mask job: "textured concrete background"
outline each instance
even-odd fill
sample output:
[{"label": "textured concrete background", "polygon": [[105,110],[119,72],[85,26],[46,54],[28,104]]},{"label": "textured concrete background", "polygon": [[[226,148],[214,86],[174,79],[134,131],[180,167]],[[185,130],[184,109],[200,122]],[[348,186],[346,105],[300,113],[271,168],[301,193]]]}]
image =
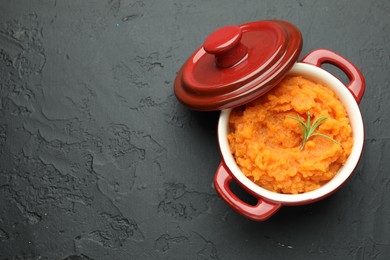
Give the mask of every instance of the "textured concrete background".
[{"label": "textured concrete background", "polygon": [[[0,0],[0,259],[390,259],[390,113],[390,4],[388,0],[364,1],[318,1],[304,0],[290,1],[262,0],[213,1],[175,0],[112,0],[98,1]],[[284,207],[268,221],[259,223],[248,220],[237,214],[218,197],[212,185],[213,177],[220,160],[216,138],[217,112],[207,113],[193,112],[180,105],[173,94],[173,82],[176,72],[195,49],[201,45],[207,35],[221,26],[275,18],[290,21],[301,29],[304,40],[302,56],[317,48],[328,48],[341,54],[358,66],[366,76],[367,90],[360,105],[366,128],[365,149],[360,163],[353,176],[342,189],[328,199],[311,205],[296,207]],[[328,67],[331,71],[345,79],[338,71]]]}]

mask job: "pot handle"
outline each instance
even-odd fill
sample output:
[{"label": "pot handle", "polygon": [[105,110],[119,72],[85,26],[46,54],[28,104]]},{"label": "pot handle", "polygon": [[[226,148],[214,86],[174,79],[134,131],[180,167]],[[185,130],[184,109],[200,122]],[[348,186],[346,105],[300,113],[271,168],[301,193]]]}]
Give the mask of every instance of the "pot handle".
[{"label": "pot handle", "polygon": [[338,54],[332,51],[325,49],[318,49],[311,52],[304,57],[301,61],[302,62],[314,65],[320,68],[323,63],[328,63],[333,65],[337,67],[343,71],[348,77],[350,81],[347,86],[348,90],[352,93],[357,103],[359,103],[364,93],[365,87],[365,80],[362,74],[358,68],[352,63],[345,58]]},{"label": "pot handle", "polygon": [[273,215],[281,206],[280,204],[275,204],[265,201],[261,198],[257,197],[258,201],[256,205],[254,206],[248,204],[239,199],[230,189],[229,185],[233,179],[229,172],[227,167],[224,162],[221,162],[218,168],[214,179],[214,183],[216,190],[223,199],[235,210],[239,213],[252,220],[257,221],[263,221],[267,219]]}]

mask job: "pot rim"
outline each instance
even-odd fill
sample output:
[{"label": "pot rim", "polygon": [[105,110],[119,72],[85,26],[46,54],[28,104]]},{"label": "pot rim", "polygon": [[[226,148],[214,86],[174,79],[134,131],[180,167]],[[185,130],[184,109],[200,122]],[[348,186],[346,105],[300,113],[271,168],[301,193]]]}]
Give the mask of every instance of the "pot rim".
[{"label": "pot rim", "polygon": [[282,194],[270,191],[259,186],[253,182],[243,174],[236,163],[235,159],[230,151],[230,147],[227,139],[228,129],[228,120],[232,109],[222,109],[218,124],[218,138],[220,150],[224,161],[231,173],[241,185],[253,193],[266,200],[283,204],[300,204],[313,202],[329,195],[335,191],[350,177],[358,163],[363,150],[364,138],[364,126],[360,110],[354,96],[342,82],[330,73],[314,65],[297,62],[286,75],[300,75],[312,81],[320,83],[330,88],[340,100],[346,109],[352,129],[353,138],[354,142],[351,153],[346,162],[340,169],[338,173],[328,182],[316,190],[300,194]]}]

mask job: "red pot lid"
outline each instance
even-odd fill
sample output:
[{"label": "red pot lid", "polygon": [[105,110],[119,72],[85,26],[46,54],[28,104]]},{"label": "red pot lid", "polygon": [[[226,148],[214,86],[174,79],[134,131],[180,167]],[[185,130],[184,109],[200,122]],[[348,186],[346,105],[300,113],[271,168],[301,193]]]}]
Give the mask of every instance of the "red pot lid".
[{"label": "red pot lid", "polygon": [[279,20],[269,20],[248,23],[240,26],[226,26],[212,33],[205,41],[202,47],[197,50],[186,62],[180,70],[175,80],[174,87],[175,94],[180,101],[192,109],[206,111],[236,107],[247,103],[264,94],[280,82],[283,77],[297,61],[302,48],[302,39],[300,31],[293,25],[287,22]]}]

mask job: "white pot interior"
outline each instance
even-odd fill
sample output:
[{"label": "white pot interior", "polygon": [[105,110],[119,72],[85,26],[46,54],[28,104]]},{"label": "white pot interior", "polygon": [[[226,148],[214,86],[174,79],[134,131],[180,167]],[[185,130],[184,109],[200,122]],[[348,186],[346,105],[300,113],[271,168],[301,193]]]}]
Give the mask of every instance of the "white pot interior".
[{"label": "white pot interior", "polygon": [[272,201],[289,204],[304,202],[309,202],[325,196],[332,192],[345,182],[347,178],[351,175],[359,160],[363,148],[364,138],[364,130],[363,123],[359,107],[353,96],[342,82],[326,71],[315,66],[303,63],[296,63],[287,75],[300,75],[314,82],[320,83],[332,89],[344,105],[348,114],[353,133],[354,143],[351,154],[344,165],[333,179],[318,189],[310,192],[299,194],[280,194],[265,189],[257,185],[245,176],[241,171],[236,163],[234,158],[231,152],[227,138],[228,130],[228,120],[232,109],[227,109],[222,111],[220,117],[218,125],[218,135],[219,143],[224,162],[238,181],[259,196]]}]

